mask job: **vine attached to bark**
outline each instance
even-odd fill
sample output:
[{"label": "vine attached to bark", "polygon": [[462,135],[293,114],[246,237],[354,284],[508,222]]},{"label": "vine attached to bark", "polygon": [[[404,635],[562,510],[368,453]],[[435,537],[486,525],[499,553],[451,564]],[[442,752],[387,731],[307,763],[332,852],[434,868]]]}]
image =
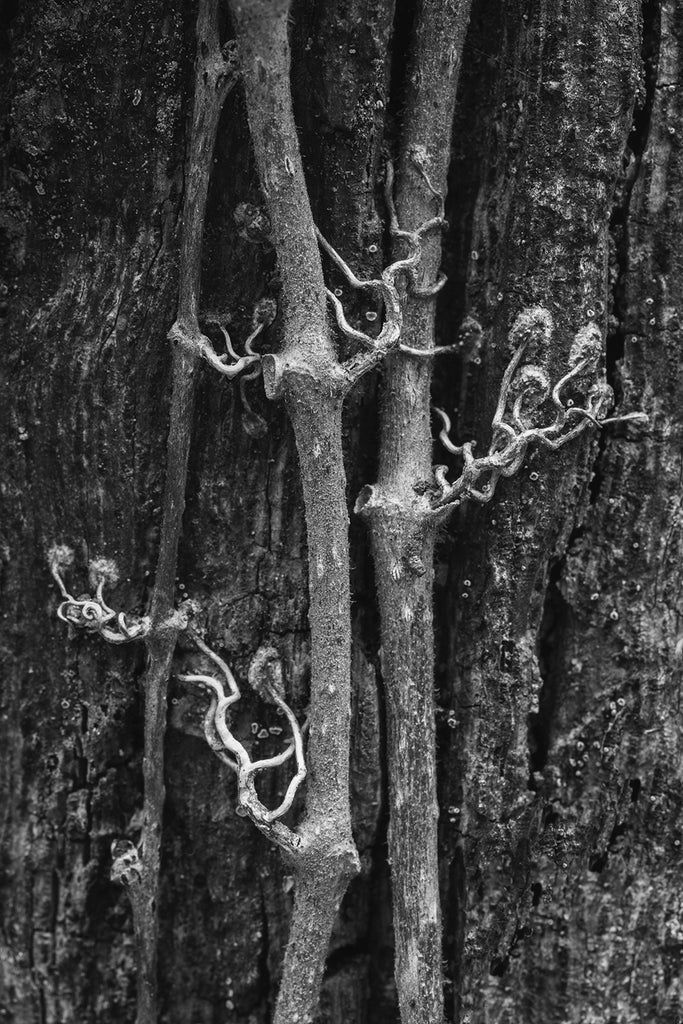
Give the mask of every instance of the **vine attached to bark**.
[{"label": "vine attached to bark", "polygon": [[197,49],[193,111],[181,231],[178,315],[168,335],[173,346],[172,389],[160,545],[149,615],[133,624],[106,604],[103,592],[104,582],[112,582],[113,570],[98,566],[91,581],[95,589],[94,598],[74,599],[66,589],[60,573],[70,560],[62,548],[54,548],[50,555],[51,568],[64,599],[57,614],[70,625],[96,631],[108,642],[122,643],[140,639],[147,645],[148,665],[144,680],[143,824],[139,845],[122,838],[112,844],[112,878],[125,884],[131,903],[136,944],[137,974],[137,1024],[158,1024],[158,897],[163,807],[165,798],[164,755],[168,682],[178,634],[187,625],[184,617],[175,610],[175,583],[178,548],[182,525],[193,417],[196,367],[200,355],[231,377],[258,358],[249,354],[235,366],[226,367],[198,326],[202,239],[209,182],[218,123],[226,96],[238,78],[234,46],[220,47],[217,0],[200,0],[197,24]]},{"label": "vine attached to bark", "polygon": [[173,378],[159,554],[150,608],[151,628],[147,638],[148,668],[144,679],[145,711],[143,775],[144,783],[143,828],[140,847],[141,871],[138,895],[131,893],[138,944],[138,1001],[137,1024],[156,1024],[158,1017],[157,977],[159,869],[163,810],[165,795],[163,750],[167,708],[167,689],[178,633],[186,624],[175,608],[175,583],[178,548],[181,533],[194,408],[195,374],[198,355],[205,355],[198,326],[202,239],[211,166],[220,115],[226,96],[237,80],[234,52],[221,50],[218,26],[218,0],[201,0],[198,14],[194,104],[182,227],[178,315],[168,335],[173,347]]},{"label": "vine attached to bark", "polygon": [[[91,563],[92,596],[73,598],[63,577],[74,557],[64,546],[51,549],[50,566],[62,596],[58,617],[117,645],[141,639],[146,645],[143,830],[138,846],[123,838],[114,844],[112,877],[126,885],[133,910],[138,966],[137,1024],[156,1024],[159,867],[164,790],[163,750],[167,687],[178,635],[185,629],[212,668],[179,676],[209,694],[203,729],[210,748],[237,776],[238,807],[291,860],[296,878],[295,903],[273,1024],[308,1024],[316,1013],[332,927],[344,892],[360,866],[351,831],[349,796],[351,649],[348,519],[342,438],[342,409],[345,396],[364,373],[385,361],[378,481],[362,491],[355,508],[369,521],[380,609],[387,729],[396,980],[402,1024],[441,1023],[443,1013],[433,689],[433,561],[436,527],[463,500],[490,501],[500,478],[516,473],[531,443],[555,450],[604,420],[612,396],[598,372],[603,339],[593,323],[576,333],[566,374],[552,387],[542,364],[553,327],[549,312],[539,307],[522,311],[509,333],[513,355],[503,377],[488,451],[475,458],[473,442],[453,443],[447,413],[435,410],[442,424],[439,440],[463,468],[451,484],[445,466],[432,466],[430,406],[431,359],[447,349],[435,349],[435,297],[442,285],[440,242],[457,81],[471,0],[422,0],[415,14],[397,164],[386,161],[385,195],[393,259],[377,279],[361,280],[315,227],[304,177],[290,94],[289,0],[227,0],[237,40],[220,46],[217,0],[199,0],[194,106],[182,226],[178,313],[168,335],[173,347],[173,380],[159,559],[148,615],[137,619],[110,608],[103,591],[116,580],[115,566],[103,559]],[[311,640],[311,692],[308,739],[285,700],[282,666],[273,648],[258,649],[248,680],[259,696],[277,706],[288,722],[292,740],[278,755],[255,761],[231,728],[229,714],[241,691],[229,667],[175,608],[175,583],[194,410],[194,379],[200,358],[228,379],[262,372],[268,397],[284,399],[295,435],[305,503]],[[272,300],[260,301],[241,357],[221,323],[227,354],[219,356],[199,325],[201,247],[213,152],[222,106],[237,77],[239,64],[260,183],[267,202],[281,282],[282,342],[279,352],[258,355],[252,343],[276,313]],[[325,286],[322,252],[356,291],[377,291],[384,302],[384,322],[376,338],[352,326],[337,295]],[[257,774],[289,762],[296,766],[280,805],[270,810],[257,797]],[[305,778],[305,815],[295,828],[283,823]],[[357,351],[343,362],[337,356],[328,303],[341,333]]]},{"label": "vine attached to bark", "polygon": [[[439,232],[431,232],[421,249],[419,262],[404,283],[404,321],[401,345],[403,351],[389,357],[385,371],[380,420],[379,474],[376,486],[361,493],[357,506],[369,522],[381,622],[382,669],[386,706],[390,816],[389,853],[391,858],[396,982],[402,1024],[443,1021],[443,992],[438,855],[435,729],[433,689],[434,665],[433,614],[432,610],[434,533],[426,524],[428,482],[432,479],[430,405],[431,359],[415,357],[415,353],[434,353],[435,295],[440,285],[441,240]],[[410,239],[410,226],[422,224],[433,213],[435,197],[443,211],[458,77],[470,10],[470,0],[422,0],[416,9],[406,77],[397,171],[396,210],[388,191],[389,230],[395,249]]]}]

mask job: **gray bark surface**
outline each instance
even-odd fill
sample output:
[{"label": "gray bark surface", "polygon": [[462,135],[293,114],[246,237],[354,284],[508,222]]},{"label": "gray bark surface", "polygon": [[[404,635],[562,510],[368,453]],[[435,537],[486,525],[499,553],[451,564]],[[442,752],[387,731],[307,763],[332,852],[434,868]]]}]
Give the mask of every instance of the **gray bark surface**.
[{"label": "gray bark surface", "polygon": [[[439,342],[452,345],[466,315],[482,324],[482,347],[436,360],[434,394],[467,437],[485,449],[512,320],[525,305],[545,305],[557,323],[547,371],[561,377],[573,335],[590,317],[608,326],[606,365],[621,413],[644,408],[649,426],[612,426],[556,453],[535,452],[483,510],[467,503],[437,541],[435,594],[440,853],[447,1020],[461,1024],[676,1024],[683,1016],[681,634],[681,306],[683,302],[682,13],[675,0],[511,3],[474,2],[460,81],[442,266],[449,278],[436,312]],[[141,615],[150,596],[157,559],[171,387],[171,352],[166,336],[177,309],[179,224],[191,109],[196,9],[178,0],[76,5],[27,0],[2,14],[0,112],[5,129],[0,180],[0,596],[0,1021],[10,1024],[128,1024],[135,1015],[135,955],[129,901],[110,879],[112,839],[137,839],[142,822],[143,645],[116,648],[61,624],[45,554],[54,542],[73,546],[72,593],[88,590],[88,561],[100,555],[116,561],[121,582],[108,594],[115,608]],[[235,809],[234,777],[211,753],[202,735],[203,701],[176,678],[196,666],[196,649],[180,636],[169,692],[160,913],[160,999],[163,1024],[264,1024],[272,1018],[291,913],[292,877],[276,849]],[[176,595],[198,601],[212,641],[241,681],[258,646],[275,645],[284,660],[289,701],[301,721],[309,699],[310,653],[303,497],[293,437],[283,404],[266,401],[258,381],[241,390],[202,367],[197,372],[196,406]],[[383,206],[377,185],[383,143],[397,140],[398,88],[411,11],[388,0],[301,0],[290,27],[296,120],[316,224],[359,275],[375,277],[384,260]],[[395,1024],[381,671],[367,532],[351,517],[354,630],[351,782],[354,838],[362,861],[334,927],[320,1017],[325,1024]],[[201,312],[226,319],[238,344],[249,332],[254,304],[279,290],[240,86],[229,95],[221,119],[205,229]],[[349,509],[362,486],[376,479],[377,398],[370,379],[346,403],[344,436]],[[246,688],[236,729],[245,737],[279,722]],[[289,779],[286,768],[258,784],[263,802],[275,802]],[[372,303],[344,294],[345,309],[363,326]],[[254,739],[254,752],[276,752],[276,740]],[[264,342],[274,352],[280,341],[277,321]],[[326,263],[330,287],[342,286]]]}]

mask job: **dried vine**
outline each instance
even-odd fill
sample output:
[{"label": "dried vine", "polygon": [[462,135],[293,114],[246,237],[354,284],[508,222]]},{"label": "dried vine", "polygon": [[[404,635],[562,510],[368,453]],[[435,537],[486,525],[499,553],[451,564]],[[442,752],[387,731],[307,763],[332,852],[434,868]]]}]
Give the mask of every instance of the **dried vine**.
[{"label": "dried vine", "polygon": [[[445,411],[434,409],[444,426],[438,437],[448,452],[461,457],[464,464],[462,472],[451,485],[447,480],[447,466],[436,466],[433,470],[438,492],[431,498],[434,518],[441,518],[466,498],[485,504],[493,498],[499,478],[513,476],[522,465],[529,445],[536,444],[554,451],[580,435],[591,425],[599,427],[620,422],[646,422],[648,417],[639,412],[608,418],[603,415],[613,403],[612,390],[598,374],[603,351],[602,334],[593,321],[577,332],[569,354],[569,369],[552,388],[546,372],[538,362],[522,366],[523,358],[533,340],[540,341],[542,350],[547,351],[553,327],[551,314],[541,306],[522,311],[510,331],[509,340],[514,353],[504,373],[492,425],[492,439],[486,455],[476,459],[473,453],[474,441],[455,446],[449,437],[450,421]],[[577,405],[575,398],[564,394],[571,389],[578,393],[585,391],[583,404]],[[544,425],[539,422],[547,409],[553,419]]]},{"label": "dried vine", "polygon": [[[182,225],[178,316],[168,336],[173,345],[173,378],[159,554],[150,608],[151,628],[146,639],[149,666],[144,680],[145,708],[143,775],[144,780],[143,825],[139,851],[140,875],[124,876],[131,897],[137,941],[138,973],[137,1024],[156,1024],[158,1017],[157,978],[159,868],[163,809],[165,793],[163,756],[168,682],[178,634],[186,623],[175,610],[175,583],[178,547],[182,523],[194,407],[195,371],[201,340],[197,317],[201,264],[201,247],[212,158],[220,114],[227,94],[236,82],[236,67],[233,52],[221,50],[218,32],[218,0],[201,0],[198,14],[194,104]],[[113,876],[120,875],[120,864],[114,859]]]},{"label": "dried vine", "polygon": [[[238,779],[238,813],[246,814],[267,837],[288,853],[296,851],[301,840],[293,831],[279,821],[291,808],[296,793],[307,773],[304,757],[303,732],[284,698],[284,683],[282,669],[277,652],[272,648],[260,648],[253,659],[249,674],[249,684],[264,700],[276,706],[287,719],[292,735],[292,741],[280,754],[254,761],[243,744],[231,731],[227,716],[230,707],[242,697],[231,669],[192,629],[190,634],[198,648],[218,667],[223,679],[211,674],[186,673],[178,676],[179,681],[196,684],[209,693],[210,701],[204,719],[204,730],[208,745],[219,759],[230,767]],[[280,766],[294,756],[296,770],[278,807],[269,811],[259,800],[255,786],[255,775]],[[228,695],[224,692],[227,683]]]},{"label": "dried vine", "polygon": [[249,123],[259,176],[266,200],[282,286],[283,342],[280,353],[262,358],[266,393],[284,397],[295,435],[304,494],[308,544],[311,645],[311,689],[305,818],[296,830],[298,843],[291,853],[296,880],[294,910],[275,1015],[276,1024],[310,1021],[316,1011],[331,931],[341,898],[359,864],[351,833],[349,794],[350,663],[351,657],[348,529],[341,431],[342,401],[351,376],[337,362],[326,310],[326,292],[293,116],[289,81],[288,4],[285,0],[231,0],[229,7],[237,37]]},{"label": "dried vine", "polygon": [[[433,698],[434,650],[432,608],[434,531],[424,523],[429,501],[423,485],[432,478],[430,406],[431,359],[414,357],[413,352],[434,352],[435,295],[440,286],[441,238],[435,230],[424,240],[418,264],[404,281],[405,303],[401,352],[389,357],[385,371],[380,428],[379,474],[376,486],[363,490],[356,505],[369,522],[381,621],[383,682],[385,687],[390,814],[389,853],[391,861],[395,944],[395,973],[402,1024],[443,1021],[440,900],[439,893],[434,702]],[[411,240],[410,226],[422,224],[433,216],[435,200],[442,212],[450,153],[450,141],[461,55],[470,12],[470,0],[423,0],[417,5],[407,73],[397,172],[396,212],[388,194],[390,234],[397,250]]]},{"label": "dried vine", "polygon": [[[124,839],[114,843],[112,877],[124,883],[131,898],[138,962],[137,1024],[157,1024],[157,905],[164,784],[163,746],[168,680],[179,631],[186,630],[212,669],[179,676],[209,694],[203,729],[210,748],[236,774],[238,807],[291,860],[296,876],[295,903],[274,1022],[307,1024],[316,1013],[330,936],[340,901],[359,864],[352,834],[349,802],[350,678],[351,654],[348,518],[342,444],[342,408],[345,395],[364,373],[386,360],[378,482],[362,491],[356,507],[369,521],[380,605],[389,762],[390,834],[396,950],[395,969],[402,1024],[441,1024],[443,1016],[433,692],[433,558],[436,527],[462,500],[490,501],[500,478],[515,474],[532,442],[555,450],[603,419],[612,394],[598,375],[603,340],[595,324],[582,328],[573,340],[568,371],[552,388],[540,360],[522,365],[531,348],[547,349],[553,324],[547,311],[538,307],[520,313],[509,335],[514,354],[504,374],[487,453],[477,459],[472,441],[457,445],[449,437],[450,421],[442,409],[440,440],[450,454],[462,460],[462,470],[451,484],[446,466],[432,466],[430,412],[431,358],[442,351],[434,349],[435,297],[445,280],[439,273],[446,181],[456,89],[471,0],[422,0],[416,11],[397,169],[387,161],[385,192],[393,260],[377,279],[361,280],[315,227],[305,183],[291,101],[288,26],[290,0],[228,0],[237,42],[220,47],[217,0],[200,0],[193,117],[182,229],[178,314],[168,336],[173,345],[173,387],[159,557],[149,616],[133,620],[108,606],[103,588],[114,581],[115,569],[101,560],[91,566],[92,597],[73,598],[62,576],[72,557],[64,547],[50,552],[50,567],[62,595],[59,618],[116,644],[144,640],[150,657],[145,683],[144,822],[139,847]],[[311,644],[311,700],[306,760],[302,730],[285,700],[282,667],[273,649],[258,650],[248,680],[261,697],[277,706],[290,726],[292,741],[276,756],[255,761],[231,728],[229,714],[241,693],[232,671],[175,609],[175,573],[184,506],[194,406],[194,377],[200,357],[226,378],[263,373],[267,395],[284,399],[294,430],[304,495],[308,541]],[[238,56],[257,168],[266,200],[282,286],[283,342],[278,353],[259,356],[251,345],[275,312],[271,300],[260,302],[241,357],[221,323],[228,355],[218,355],[199,325],[201,246],[212,157],[221,108],[237,76]],[[376,290],[384,302],[384,320],[376,338],[352,326],[337,295],[325,286],[321,249],[355,290]],[[256,776],[290,761],[296,768],[278,807],[267,809],[256,794]],[[307,782],[304,818],[295,829],[283,823],[304,778]],[[339,330],[357,349],[344,363],[337,358],[328,302]]]},{"label": "dried vine", "polygon": [[112,878],[124,884],[130,896],[136,944],[138,990],[136,1024],[157,1024],[158,898],[162,818],[165,795],[163,754],[168,680],[178,634],[187,623],[175,609],[175,582],[178,547],[182,523],[194,405],[194,374],[200,354],[230,376],[258,359],[252,352],[228,369],[199,330],[198,319],[202,238],[211,164],[220,114],[227,95],[237,79],[234,47],[221,49],[218,32],[218,0],[200,0],[197,24],[197,53],[192,128],[182,224],[178,316],[168,335],[173,345],[173,380],[159,556],[148,616],[131,622],[124,613],[116,613],[104,600],[104,584],[116,581],[116,568],[106,560],[95,560],[89,568],[94,597],[74,598],[67,589],[62,574],[74,558],[69,549],[55,546],[49,554],[50,567],[63,598],[57,616],[71,626],[97,632],[105,641],[117,644],[143,639],[148,649],[148,667],[144,682],[145,697],[143,774],[144,782],[142,835],[137,846],[125,838],[112,843]]}]

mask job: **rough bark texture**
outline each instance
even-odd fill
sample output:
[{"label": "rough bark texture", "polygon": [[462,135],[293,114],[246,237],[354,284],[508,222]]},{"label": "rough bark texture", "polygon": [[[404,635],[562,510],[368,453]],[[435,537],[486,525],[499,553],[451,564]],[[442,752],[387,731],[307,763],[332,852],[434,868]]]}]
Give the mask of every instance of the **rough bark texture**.
[{"label": "rough bark texture", "polygon": [[537,453],[493,505],[463,522],[444,553],[444,655],[450,668],[444,672],[443,851],[447,851],[449,923],[455,951],[453,1018],[472,1021],[674,1021],[681,1016],[679,963],[671,961],[672,925],[679,886],[677,744],[667,726],[680,677],[672,653],[679,631],[680,593],[666,561],[680,551],[680,426],[672,409],[680,399],[680,371],[669,343],[680,254],[677,134],[681,115],[666,84],[680,76],[673,6],[661,8],[669,23],[660,56],[660,5],[640,5],[608,2],[597,5],[545,5],[490,34],[492,6],[481,5],[471,35],[460,125],[468,124],[468,104],[485,105],[492,128],[460,143],[452,177],[472,198],[454,203],[462,289],[452,300],[492,330],[492,343],[470,360],[459,417],[466,428],[486,423],[506,354],[501,343],[513,308],[532,299],[549,307],[558,325],[552,359],[562,360],[574,329],[595,313],[608,328],[607,367],[622,412],[642,405],[651,417],[649,431],[614,430],[557,458]]},{"label": "rough bark texture", "polygon": [[[622,411],[644,407],[650,426],[613,428],[555,456],[537,453],[485,510],[466,508],[437,548],[436,585],[440,838],[448,1019],[463,1024],[630,1024],[681,1019],[682,759],[680,722],[681,516],[682,90],[682,13],[674,0],[574,2],[475,0],[460,86],[443,268],[451,280],[438,305],[439,341],[450,344],[466,314],[482,323],[484,346],[438,364],[434,388],[462,435],[486,442],[510,324],[523,305],[546,304],[558,324],[549,370],[563,368],[572,334],[591,314],[608,326],[607,366]],[[176,313],[180,211],[191,107],[196,9],[177,0],[58,5],[28,0],[3,12],[0,101],[5,131],[0,202],[2,424],[0,810],[0,1019],[12,1024],[133,1020],[135,1001],[134,949],[129,900],[109,879],[111,839],[139,834],[142,803],[142,652],[64,631],[44,555],[54,541],[74,546],[73,593],[87,589],[87,562],[98,554],[115,559],[122,577],[111,603],[133,613],[145,610],[156,564],[171,381],[167,333]],[[291,912],[292,879],[278,852],[234,810],[234,778],[211,754],[201,734],[202,703],[174,679],[196,665],[197,652],[181,639],[170,690],[160,921],[161,1020],[170,1024],[266,1024],[272,1017]],[[240,390],[199,369],[188,497],[177,583],[202,606],[208,637],[242,679],[259,644],[275,644],[287,668],[288,698],[301,719],[309,699],[310,660],[303,495],[292,435],[283,406],[265,401],[257,383]],[[296,116],[315,219],[357,272],[377,272],[383,237],[375,184],[384,134],[396,139],[400,105],[389,103],[390,66],[403,62],[412,11],[388,2],[301,1],[291,19]],[[383,694],[378,692],[377,622],[363,531],[352,521],[354,590],[353,827],[363,866],[335,922],[321,1012],[324,1024],[396,1024],[385,817]],[[237,339],[247,335],[254,302],[279,290],[241,92],[235,89],[225,104],[210,191],[202,286],[202,310],[229,315]],[[375,395],[371,381],[347,406],[345,436],[350,501],[375,478]],[[245,692],[238,725],[265,754],[275,742],[257,735],[280,721]],[[286,768],[259,788],[264,801],[285,790]],[[344,295],[352,317],[377,308]],[[281,340],[277,323],[264,341],[274,351]]]}]

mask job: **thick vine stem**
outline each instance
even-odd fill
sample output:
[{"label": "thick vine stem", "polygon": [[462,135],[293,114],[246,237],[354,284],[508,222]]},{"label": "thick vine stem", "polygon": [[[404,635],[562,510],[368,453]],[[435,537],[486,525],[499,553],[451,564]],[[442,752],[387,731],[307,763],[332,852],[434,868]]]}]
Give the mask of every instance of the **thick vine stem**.
[{"label": "thick vine stem", "polygon": [[169,332],[169,339],[176,347],[186,350],[188,368],[199,355],[226,376],[233,377],[256,361],[257,357],[248,356],[226,366],[226,359],[216,354],[210,341],[200,330],[198,309],[200,286],[202,241],[207,197],[216,135],[221,111],[227,96],[237,80],[238,68],[234,45],[228,44],[221,50],[218,29],[218,0],[201,0],[198,14],[195,89],[191,135],[190,163],[187,173],[182,219],[178,315]]},{"label": "thick vine stem", "polygon": [[221,109],[235,78],[234,60],[222,54],[218,33],[218,0],[200,0],[197,24],[197,55],[190,155],[182,217],[178,317],[168,336],[173,344],[173,381],[159,554],[150,610],[151,628],[146,640],[149,661],[144,683],[145,698],[143,775],[144,783],[143,824],[139,853],[139,873],[128,887],[131,894],[138,961],[137,1024],[157,1024],[158,897],[162,819],[165,796],[163,747],[166,723],[167,688],[177,636],[186,623],[174,609],[177,555],[183,515],[194,406],[194,377],[198,353],[192,342],[200,333],[197,318],[203,228],[213,152]]},{"label": "thick vine stem", "polygon": [[229,0],[228,4],[237,37],[241,70],[247,103],[247,113],[261,185],[267,202],[271,229],[271,240],[276,250],[282,286],[282,310],[284,322],[284,352],[301,347],[300,334],[307,335],[307,359],[310,365],[334,360],[334,350],[327,322],[325,290],[321,261],[315,239],[315,228],[305,181],[291,101],[288,26],[290,0]]},{"label": "thick vine stem", "polygon": [[299,831],[301,846],[296,859],[297,883],[293,916],[274,1024],[312,1021],[317,1004],[331,932],[342,895],[360,866],[352,837],[349,802],[350,680],[351,653],[348,518],[342,444],[342,391],[303,375],[302,379],[287,379],[287,405],[296,439],[305,502],[309,565],[309,618],[311,626],[311,674],[310,729],[307,754],[308,772],[305,821]]},{"label": "thick vine stem", "polygon": [[[435,299],[419,294],[437,284],[442,247],[438,230],[423,236],[419,266],[415,268],[405,302],[401,343],[409,350],[387,356],[381,413],[378,485],[362,494],[357,505],[369,521],[381,617],[383,678],[386,695],[390,814],[389,851],[391,860],[395,943],[395,973],[402,1024],[442,1024],[443,1006],[437,828],[436,765],[433,692],[434,654],[432,611],[434,529],[426,520],[425,482],[432,480],[430,406],[432,358],[414,358],[417,351],[434,349]],[[391,232],[399,246],[420,226],[441,215],[446,185],[458,75],[471,0],[424,0],[417,4],[409,65],[405,80],[405,98],[396,186],[396,216],[390,205]]]},{"label": "thick vine stem", "polygon": [[307,762],[308,772],[305,821],[297,831],[300,843],[293,856],[297,881],[293,914],[274,1024],[312,1021],[317,1007],[331,931],[342,896],[360,864],[352,837],[349,802],[350,680],[351,651],[348,522],[342,440],[343,377],[331,373],[318,380],[307,367],[288,362],[283,380],[286,404],[295,433],[304,497],[307,530],[309,577],[309,618],[311,629],[311,690]]},{"label": "thick vine stem", "polygon": [[228,0],[238,43],[247,111],[258,171],[266,199],[281,280],[284,333],[282,351],[261,360],[267,395],[283,395],[293,425],[303,486],[308,545],[309,615],[311,634],[311,686],[305,819],[296,831],[300,842],[293,855],[296,884],[294,910],[274,1020],[276,1024],[308,1024],[316,1013],[330,936],[341,898],[360,865],[352,836],[349,801],[350,683],[351,650],[348,521],[342,442],[342,407],[347,378],[337,361],[326,309],[326,291],[311,209],[305,183],[291,101],[288,29],[289,0]]}]

